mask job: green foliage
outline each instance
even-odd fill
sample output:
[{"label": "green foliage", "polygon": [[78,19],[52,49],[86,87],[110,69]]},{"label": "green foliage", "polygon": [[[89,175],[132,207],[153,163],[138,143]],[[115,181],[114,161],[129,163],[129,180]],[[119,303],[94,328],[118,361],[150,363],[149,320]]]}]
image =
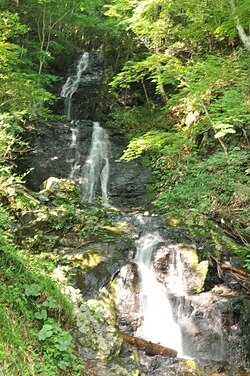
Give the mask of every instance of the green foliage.
[{"label": "green foliage", "polygon": [[163,56],[159,54],[151,54],[144,59],[144,60],[136,62],[137,61],[128,61],[124,66],[121,73],[117,74],[113,80],[110,85],[113,87],[119,86],[123,88],[129,87],[131,83],[135,82],[139,82],[143,79],[151,79],[152,82],[156,82],[156,90],[159,94],[161,84],[174,84],[178,83],[178,75],[176,74],[181,74],[182,67],[180,62],[177,58],[170,56]]},{"label": "green foliage", "polygon": [[[42,341],[46,348],[46,356],[51,363],[52,358],[61,370],[65,370],[71,367],[76,358],[72,351],[72,338],[69,332],[62,330],[61,326],[52,318],[47,318],[45,314],[44,317],[40,317],[44,322],[42,327],[38,334],[38,338],[41,343]],[[84,369],[84,365],[79,363],[76,367],[76,365],[71,369],[74,371],[79,371]],[[78,372],[75,373],[78,374]]]},{"label": "green foliage", "polygon": [[[161,95],[162,104],[166,103],[166,109],[170,116],[169,122],[180,127],[185,127],[191,138],[195,138],[199,134],[211,131],[226,152],[225,138],[233,137],[236,132],[240,131],[247,135],[249,128],[249,102],[248,98],[249,76],[249,55],[240,50],[236,52],[228,47],[228,42],[237,39],[237,31],[235,21],[236,14],[242,23],[243,28],[247,26],[247,16],[249,10],[245,1],[235,5],[235,12],[234,16],[229,1],[221,0],[215,4],[213,0],[205,3],[201,1],[194,1],[186,2],[182,0],[168,3],[161,0],[144,1],[138,0],[131,2],[127,0],[112,1],[108,7],[107,16],[118,20],[118,24],[133,33],[134,39],[138,41],[138,45],[144,45],[145,49],[142,54],[142,48],[134,55],[133,60],[128,59],[121,71],[112,79],[111,86],[122,94],[120,103],[127,107],[129,102],[136,103],[133,99],[135,84],[141,84],[145,95],[145,100],[153,111],[156,93]],[[155,85],[155,93],[148,89],[151,84]]]},{"label": "green foliage", "polygon": [[22,119],[36,119],[37,116],[43,116],[49,111],[45,108],[44,103],[52,103],[53,95],[44,88],[54,82],[56,77],[49,75],[39,75],[30,69],[31,64],[29,53],[23,46],[13,42],[15,39],[18,43],[18,37],[22,34],[27,32],[28,28],[20,22],[19,17],[16,13],[11,13],[7,11],[0,13],[0,26],[2,29],[2,37],[0,40],[0,78],[0,113],[7,112],[22,114]]},{"label": "green foliage", "polygon": [[123,155],[120,159],[123,160],[130,160],[136,158],[141,155],[146,153],[148,151],[149,158],[154,158],[155,155],[157,160],[161,155],[171,155],[171,158],[175,153],[176,156],[181,154],[183,150],[188,149],[191,144],[187,138],[186,140],[181,131],[177,134],[169,132],[158,131],[154,131],[150,131],[139,137],[132,139],[129,144]]},{"label": "green foliage", "polygon": [[40,285],[36,284],[31,284],[26,286],[25,287],[25,295],[29,297],[31,296],[34,297],[40,296],[41,291],[42,287]]},{"label": "green foliage", "polygon": [[183,77],[183,81],[181,85],[181,89],[179,93],[173,96],[168,106],[173,108],[177,104],[185,117],[190,111],[200,113],[191,125],[187,118],[182,117],[182,123],[186,124],[187,128],[192,128],[191,133],[196,134],[196,124],[199,133],[203,126],[205,131],[209,128],[214,129],[216,138],[223,137],[229,133],[235,133],[235,126],[246,128],[249,121],[250,108],[247,100],[248,78],[247,60],[248,62],[250,57],[238,54],[225,58],[221,58],[214,56],[207,56],[205,61],[197,62],[188,69]]},{"label": "green foliage", "polygon": [[248,156],[246,152],[235,149],[226,154],[219,152],[201,161],[196,160],[196,163],[189,166],[187,173],[176,182],[174,186],[169,185],[169,190],[162,192],[157,200],[158,207],[175,207],[177,211],[186,208],[196,208],[204,213],[209,214],[223,206],[233,204],[234,200],[237,202],[237,196],[241,198],[239,201],[240,208],[244,207],[248,201],[250,192],[246,190],[243,198],[241,193],[246,189],[246,185],[250,178],[243,173],[247,169]]},{"label": "green foliage", "polygon": [[105,226],[111,225],[112,221],[108,218],[107,211],[107,209],[103,207],[94,207],[91,205],[85,204],[84,210],[83,210],[85,218],[84,222],[82,223],[82,227],[80,231],[81,236],[85,238],[95,238],[102,237],[103,231],[102,227]]},{"label": "green foliage", "polygon": [[80,375],[84,367],[81,359],[77,356],[72,343],[72,339],[70,333],[61,327],[70,319],[67,313],[69,304],[48,278],[43,276],[38,268],[30,267],[28,259],[21,254],[17,256],[18,250],[9,239],[3,248],[1,241],[0,266],[0,307],[0,341],[1,370],[6,375],[11,375],[20,373],[29,375],[40,373],[44,375],[58,375],[63,370],[76,375]]},{"label": "green foliage", "polygon": [[[155,163],[155,167],[159,173],[157,178],[161,180],[161,184],[156,187],[161,191],[155,202],[158,207],[165,212],[175,212],[192,211],[204,214],[209,218],[219,222],[221,226],[231,233],[235,238],[239,238],[246,247],[249,242],[249,234],[247,228],[250,218],[248,209],[250,201],[249,176],[247,173],[247,168],[249,164],[249,157],[248,153],[238,148],[234,148],[226,154],[222,152],[217,152],[210,156],[202,160],[199,158],[190,159],[184,168],[183,163],[183,157],[179,160],[173,170],[166,170],[166,159],[163,166],[161,160]],[[248,256],[245,248],[239,247],[233,251],[244,257]],[[247,259],[244,259],[244,263],[247,268]]]},{"label": "green foliage", "polygon": [[153,129],[156,130],[165,130],[166,128],[167,120],[165,111],[156,108],[153,112],[145,105],[142,106],[138,106],[126,109],[122,108],[117,108],[115,112],[110,115],[109,125],[120,130],[129,141],[133,138],[143,136],[143,134]]}]

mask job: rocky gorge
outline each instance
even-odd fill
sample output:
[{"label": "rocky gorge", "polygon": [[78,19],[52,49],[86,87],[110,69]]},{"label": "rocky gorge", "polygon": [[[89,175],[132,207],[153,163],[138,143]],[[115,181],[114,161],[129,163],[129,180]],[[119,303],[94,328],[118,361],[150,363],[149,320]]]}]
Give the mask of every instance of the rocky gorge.
[{"label": "rocky gorge", "polygon": [[[35,192],[32,197],[37,206],[33,212],[21,213],[19,224],[16,231],[20,244],[39,250],[46,248],[58,261],[58,269],[53,271],[54,277],[75,303],[75,324],[73,332],[87,366],[86,375],[148,375],[152,376],[191,375],[249,375],[249,291],[231,274],[220,269],[220,262],[231,265],[232,257],[229,252],[223,257],[215,245],[188,231],[177,222],[170,226],[169,220],[161,216],[151,204],[146,187],[149,173],[139,159],[128,162],[118,160],[126,146],[126,141],[119,132],[105,125],[111,147],[109,160],[110,168],[108,188],[109,205],[106,209],[98,202],[87,203],[81,200],[81,187],[82,169],[89,155],[102,75],[101,71],[102,61],[98,55],[90,53],[88,65],[82,73],[77,87],[71,98],[72,113],[69,120],[45,127],[42,134],[35,134],[32,143],[33,149],[19,167],[24,170],[27,165],[34,168],[27,177],[27,186]],[[160,312],[165,298],[169,301],[173,321],[180,331],[182,346],[181,353],[176,357],[153,356],[145,351],[132,347],[124,341],[121,332],[138,338],[145,319],[144,305],[147,298],[143,290],[140,272],[136,255],[141,246],[148,252],[149,236],[157,236],[150,249],[150,268],[163,292],[154,312]],[[164,332],[164,325],[170,318],[164,311],[158,324],[165,337],[171,336],[169,344],[174,343],[175,334]],[[153,319],[152,333],[156,332],[154,325],[159,320],[155,313]],[[102,191],[100,183],[95,190],[98,197]],[[153,337],[144,339],[157,343],[158,339]],[[64,204],[71,206],[66,211]],[[146,244],[141,245],[146,236]],[[73,170],[74,179],[70,179]]]}]

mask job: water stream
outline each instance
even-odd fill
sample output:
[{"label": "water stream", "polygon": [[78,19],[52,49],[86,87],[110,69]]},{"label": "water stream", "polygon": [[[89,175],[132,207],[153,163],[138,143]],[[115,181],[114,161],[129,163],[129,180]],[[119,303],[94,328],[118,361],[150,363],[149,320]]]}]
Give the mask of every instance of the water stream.
[{"label": "water stream", "polygon": [[80,184],[82,189],[82,200],[91,203],[98,191],[102,192],[101,193],[103,205],[108,203],[108,184],[110,167],[109,160],[111,154],[110,150],[111,150],[108,134],[100,125],[99,122],[93,122],[93,129],[92,138],[89,155],[87,157],[85,164],[81,167],[81,146],[79,140],[80,136],[79,121],[72,119],[73,114],[72,107],[72,97],[77,90],[83,74],[89,65],[89,52],[84,52],[78,62],[76,69],[76,74],[68,77],[61,91],[61,97],[65,98],[65,111],[69,120],[71,120],[71,142],[69,149],[74,151],[74,156],[71,162],[71,168],[69,176],[69,179],[73,180]]},{"label": "water stream", "polygon": [[61,93],[60,92],[61,97],[65,98],[65,111],[69,120],[73,119],[72,118],[72,98],[74,94],[77,90],[82,76],[82,73],[87,69],[89,62],[89,54],[88,52],[84,52],[80,59],[79,59],[76,70],[76,75],[70,76],[67,79],[65,83],[62,88]]},{"label": "water stream", "polygon": [[[143,319],[134,332],[134,335],[169,348],[175,349],[181,358],[184,354],[192,355],[195,341],[194,334],[199,335],[201,331],[197,329],[197,317],[191,318],[196,314],[195,310],[186,309],[185,304],[189,299],[186,292],[187,282],[183,277],[185,273],[183,262],[186,256],[176,247],[176,243],[169,245],[169,254],[168,267],[164,272],[164,280],[161,284],[156,277],[153,262],[154,253],[159,249],[161,243],[166,242],[166,237],[163,238],[156,229],[154,219],[146,229],[137,223],[138,232],[143,231],[143,235],[136,241],[136,255],[134,259],[140,275],[140,293],[143,301],[141,315]],[[107,131],[100,126],[99,122],[93,122],[93,129],[91,143],[88,155],[82,157],[78,121],[71,120],[71,141],[69,148],[74,155],[71,165],[71,170],[69,178],[80,184],[82,192],[82,202],[91,203],[99,194],[103,205],[108,205],[108,186],[110,166],[111,147]],[[77,65],[76,75],[69,77],[61,90],[61,96],[65,98],[65,106],[68,119],[72,119],[72,97],[77,90],[83,73],[87,69],[89,62],[89,55],[86,51],[81,57]],[[220,354],[219,360],[224,356],[223,339],[221,317],[215,313],[215,325],[212,329],[216,332],[218,339],[214,348],[214,354]],[[191,334],[188,338],[183,329],[184,325]],[[184,351],[184,344],[185,334],[187,338]],[[201,315],[201,312],[197,310],[197,314]],[[190,346],[186,345],[189,340]],[[85,163],[80,162],[85,159]]]},{"label": "water stream", "polygon": [[73,150],[73,157],[71,161],[71,165],[69,177],[68,178],[79,183],[80,181],[79,177],[81,174],[81,155],[80,150],[79,135],[79,131],[78,122],[71,121],[71,127],[70,129],[72,133],[71,138],[71,143],[69,147],[72,152]]},{"label": "water stream", "polygon": [[144,301],[143,314],[144,318],[143,323],[138,329],[135,335],[153,342],[158,343],[166,347],[175,349],[180,357],[183,353],[182,348],[181,332],[177,323],[175,322],[170,301],[167,295],[167,292],[163,285],[158,282],[155,276],[152,261],[152,253],[154,252],[155,248],[162,240],[160,236],[157,232],[153,232],[141,237],[137,243],[137,251],[135,259],[139,269],[142,287],[141,288]]},{"label": "water stream", "polygon": [[93,202],[92,201],[99,186],[100,187],[102,198],[103,203],[108,203],[108,182],[110,169],[109,160],[111,152],[110,144],[107,132],[100,126],[99,122],[93,122],[93,131],[90,152],[84,165],[82,171],[82,197],[83,201]]}]

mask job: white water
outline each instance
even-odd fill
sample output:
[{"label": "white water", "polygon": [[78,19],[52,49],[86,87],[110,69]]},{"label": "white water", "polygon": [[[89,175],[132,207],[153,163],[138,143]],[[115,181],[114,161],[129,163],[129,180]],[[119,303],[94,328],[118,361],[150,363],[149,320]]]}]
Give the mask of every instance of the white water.
[{"label": "white water", "polygon": [[93,131],[90,152],[82,171],[82,199],[91,202],[95,196],[96,190],[98,189],[98,185],[100,186],[102,195],[103,203],[108,202],[108,183],[110,167],[109,163],[110,151],[110,144],[107,132],[100,126],[98,122],[93,122]]},{"label": "white water", "polygon": [[67,115],[69,120],[71,119],[71,107],[72,97],[73,95],[76,91],[78,89],[82,74],[87,68],[89,63],[89,54],[88,52],[84,52],[84,53],[81,57],[77,65],[76,75],[67,77],[67,80],[63,86],[61,92],[61,97],[65,98],[65,111]]},{"label": "white water", "polygon": [[180,329],[173,317],[171,304],[167,296],[166,289],[156,280],[151,262],[152,255],[157,246],[162,240],[158,233],[154,231],[154,233],[145,235],[138,241],[137,250],[135,261],[137,263],[141,276],[142,292],[144,299],[144,305],[143,310],[144,320],[142,325],[138,329],[135,335],[148,340],[176,350],[179,356],[182,355],[182,342]]},{"label": "white water", "polygon": [[71,138],[70,150],[71,149],[73,149],[74,153],[74,157],[71,163],[71,168],[69,176],[69,179],[76,181],[78,180],[80,175],[81,175],[81,166],[80,162],[81,156],[79,145],[79,129],[76,122],[76,125],[72,120],[72,126],[70,129],[72,133]]},{"label": "white water", "polygon": [[168,288],[171,292],[172,293],[179,297],[182,296],[186,296],[184,275],[183,266],[181,258],[182,256],[180,251],[173,248],[169,259],[169,267],[168,274],[166,277],[166,283]]}]

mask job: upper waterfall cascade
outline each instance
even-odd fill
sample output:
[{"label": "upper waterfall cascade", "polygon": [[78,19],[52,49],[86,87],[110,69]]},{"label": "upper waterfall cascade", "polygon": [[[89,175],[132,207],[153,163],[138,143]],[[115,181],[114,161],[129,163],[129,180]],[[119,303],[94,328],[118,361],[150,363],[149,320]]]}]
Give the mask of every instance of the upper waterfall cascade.
[{"label": "upper waterfall cascade", "polygon": [[82,199],[91,202],[95,196],[97,190],[101,190],[102,199],[106,204],[108,200],[108,183],[110,167],[109,163],[110,151],[111,148],[107,132],[100,126],[99,122],[93,122],[93,129],[91,145],[89,154],[83,167],[81,165],[81,147],[79,139],[80,138],[79,121],[72,119],[72,98],[75,92],[77,91],[82,78],[83,72],[85,72],[89,65],[90,56],[88,52],[84,52],[79,61],[76,68],[76,75],[69,76],[62,88],[61,93],[61,97],[65,98],[65,107],[68,118],[71,122],[71,143],[69,148],[74,151],[74,157],[70,160],[71,164],[71,170],[68,178],[81,184],[82,192]]},{"label": "upper waterfall cascade", "polygon": [[83,72],[87,69],[89,62],[89,54],[88,52],[84,52],[79,61],[77,65],[76,74],[77,75],[69,76],[67,79],[65,83],[62,88],[61,93],[60,92],[61,97],[65,98],[65,107],[68,118],[70,121],[72,116],[71,111],[71,103],[73,94],[77,91],[81,78]]},{"label": "upper waterfall cascade", "polygon": [[86,200],[91,203],[94,197],[96,189],[98,188],[98,184],[100,184],[101,192],[103,201],[107,203],[108,199],[108,183],[110,167],[109,165],[110,149],[110,144],[107,132],[102,128],[98,122],[94,122],[93,127],[93,131],[90,152],[82,171],[82,194],[83,200]]}]

